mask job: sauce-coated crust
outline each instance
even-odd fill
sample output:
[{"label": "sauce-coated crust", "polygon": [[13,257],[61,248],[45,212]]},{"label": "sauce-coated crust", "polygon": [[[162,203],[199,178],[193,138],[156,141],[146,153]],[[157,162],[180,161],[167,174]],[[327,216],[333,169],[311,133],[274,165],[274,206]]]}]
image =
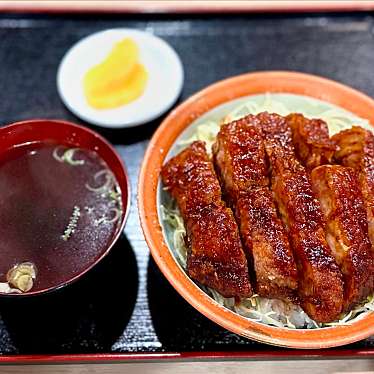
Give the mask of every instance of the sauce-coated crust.
[{"label": "sauce-coated crust", "polygon": [[268,185],[267,168],[265,150],[261,135],[255,127],[248,124],[248,117],[222,126],[216,141],[213,146],[214,162],[224,190],[226,199],[234,209],[245,251],[251,265],[256,292],[262,296],[272,298],[295,299],[295,290],[297,286],[297,271],[287,236],[277,215],[276,211]]},{"label": "sauce-coated crust", "polygon": [[288,229],[290,240],[292,244],[296,261],[299,271],[299,294],[303,308],[315,320],[319,322],[328,322],[336,319],[342,309],[343,297],[343,288],[341,274],[330,252],[325,239],[324,224],[319,205],[312,192],[310,182],[304,169],[296,160],[285,162],[280,154],[273,153],[272,161],[273,173],[273,192],[285,224]]},{"label": "sauce-coated crust", "polygon": [[289,235],[299,273],[299,295],[303,309],[307,312],[310,317],[319,322],[329,322],[335,320],[341,312],[343,303],[343,288],[342,275],[334,259],[326,242],[324,229],[325,224],[319,203],[314,194],[306,170],[296,158],[293,148],[290,128],[282,116],[264,113],[260,115],[266,119],[266,126],[262,127],[266,151],[268,155],[272,170],[272,190],[280,213]]},{"label": "sauce-coated crust", "polygon": [[269,182],[267,175],[267,166],[265,156],[265,150],[261,136],[255,127],[248,125],[246,118],[244,118],[222,126],[217,136],[217,139],[213,146],[213,152],[216,166],[219,170],[219,173],[224,180],[225,191],[230,197],[235,196],[243,191],[247,191],[253,188],[268,186]]},{"label": "sauce-coated crust", "polygon": [[192,144],[165,164],[162,169],[161,175],[164,184],[174,198],[176,199],[187,229],[187,238],[186,242],[188,247],[187,270],[188,274],[195,280],[206,286],[213,288],[226,297],[249,297],[252,293],[249,281],[247,261],[241,245],[238,228],[231,210],[226,208],[221,198],[220,186],[212,164],[206,152],[205,143],[197,141]]},{"label": "sauce-coated crust", "polygon": [[204,142],[196,141],[165,164],[162,169],[161,176],[165,186],[176,200],[183,217],[187,220],[191,215],[208,205],[214,203],[218,204],[222,203],[220,186],[212,164],[208,157]]},{"label": "sauce-coated crust", "polygon": [[216,290],[225,297],[249,297],[251,292],[248,275],[248,267],[239,237],[239,232],[232,211],[223,205],[211,204],[202,209],[197,215],[187,221],[189,255],[187,261],[187,271],[192,278],[201,283]]},{"label": "sauce-coated crust", "polygon": [[334,157],[337,162],[345,166],[351,167],[359,172],[359,179],[362,192],[364,197],[367,215],[369,236],[373,249],[374,245],[374,136],[372,132],[355,125],[352,129],[342,131],[331,138],[337,143],[338,147]]},{"label": "sauce-coated crust", "polygon": [[371,294],[373,290],[373,277],[374,261],[368,234],[365,206],[359,184],[357,173],[351,168],[338,165],[324,165],[314,169],[311,174],[313,188],[319,198],[323,212],[327,222],[327,239],[333,254],[343,274],[344,280],[344,309],[348,310]]},{"label": "sauce-coated crust", "polygon": [[240,231],[243,242],[244,248],[248,251],[254,267],[256,278],[256,291],[259,295],[270,298],[278,298],[287,300],[296,301],[296,291],[298,283],[298,279],[296,266],[286,233],[277,215],[271,192],[267,186],[242,194],[236,202],[236,215],[240,223]]},{"label": "sauce-coated crust", "polygon": [[331,163],[336,147],[335,142],[329,138],[328,126],[323,120],[317,119],[307,119],[302,114],[294,113],[287,116],[286,119],[292,131],[292,136],[293,142],[296,152],[298,158],[309,171],[318,166]]},{"label": "sauce-coated crust", "polygon": [[246,117],[249,124],[254,125],[261,133],[262,137],[264,141],[266,154],[270,157],[271,152],[273,148],[278,149],[280,146],[285,154],[290,154],[294,157],[295,151],[292,141],[292,135],[291,128],[288,123],[285,117],[279,115],[274,113],[263,112],[256,115],[251,115]]}]

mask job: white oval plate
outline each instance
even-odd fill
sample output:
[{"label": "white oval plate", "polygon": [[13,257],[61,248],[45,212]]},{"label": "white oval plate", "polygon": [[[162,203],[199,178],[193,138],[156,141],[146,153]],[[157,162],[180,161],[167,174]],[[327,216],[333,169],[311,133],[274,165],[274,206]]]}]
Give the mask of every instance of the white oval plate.
[{"label": "white oval plate", "polygon": [[[97,125],[110,128],[119,128],[136,126],[153,120],[168,110],[179,97],[183,84],[184,76],[182,64],[179,57],[172,47],[163,40],[147,32],[131,29],[122,28],[102,31],[85,37],[73,46],[62,59],[57,74],[57,88],[60,96],[65,105],[76,115],[87,122]],[[108,55],[115,43],[126,37],[130,37],[138,44],[140,53],[140,61],[146,68],[149,76],[145,92],[136,100],[126,105],[113,109],[98,110],[88,105],[83,90],[83,78],[88,69],[102,61]]]}]

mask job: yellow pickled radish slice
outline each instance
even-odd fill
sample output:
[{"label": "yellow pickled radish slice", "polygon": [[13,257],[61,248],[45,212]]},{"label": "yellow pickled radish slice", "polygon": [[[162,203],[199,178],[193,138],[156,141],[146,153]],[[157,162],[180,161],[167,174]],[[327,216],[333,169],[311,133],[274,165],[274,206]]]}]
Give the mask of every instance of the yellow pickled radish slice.
[{"label": "yellow pickled radish slice", "polygon": [[144,91],[148,77],[148,75],[145,69],[142,64],[137,64],[132,74],[131,78],[125,81],[121,87],[111,91],[103,94],[93,95],[87,98],[90,105],[95,108],[100,109],[106,109],[115,108],[121,106],[137,99]]},{"label": "yellow pickled radish slice", "polygon": [[115,45],[110,53],[105,60],[90,69],[86,74],[83,82],[85,94],[88,104],[97,109],[109,109],[124,105],[136,99],[143,94],[148,79],[148,75],[143,65],[138,62],[139,54],[138,48],[136,44],[132,39],[126,38]]}]

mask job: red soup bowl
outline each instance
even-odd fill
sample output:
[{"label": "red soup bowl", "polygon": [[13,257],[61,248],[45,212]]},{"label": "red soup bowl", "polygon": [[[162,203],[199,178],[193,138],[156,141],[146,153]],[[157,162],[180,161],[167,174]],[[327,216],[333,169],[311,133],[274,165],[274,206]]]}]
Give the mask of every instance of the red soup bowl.
[{"label": "red soup bowl", "polygon": [[[109,252],[118,239],[124,228],[129,209],[130,200],[129,179],[123,162],[112,145],[107,142],[104,138],[88,128],[64,121],[36,119],[19,122],[0,128],[0,174],[5,171],[7,160],[13,159],[16,150],[30,145],[34,150],[39,148],[44,144],[65,146],[69,148],[76,148],[82,151],[93,151],[105,164],[98,161],[97,168],[104,168],[116,181],[121,193],[117,195],[116,204],[120,204],[121,208],[116,224],[109,230],[104,239],[101,229],[93,229],[88,234],[77,223],[76,231],[82,230],[82,234],[73,251],[65,243],[60,237],[54,241],[53,248],[43,248],[43,240],[50,240],[51,235],[47,228],[56,229],[58,208],[62,206],[66,214],[67,220],[66,224],[70,223],[69,217],[75,206],[70,200],[68,194],[69,188],[65,179],[61,177],[57,191],[52,197],[47,191],[42,193],[42,200],[31,201],[22,196],[20,183],[25,180],[18,175],[16,169],[7,186],[10,192],[0,197],[0,206],[4,207],[4,200],[10,196],[14,205],[20,211],[30,215],[29,219],[21,218],[22,225],[18,224],[16,229],[14,218],[7,220],[5,213],[0,213],[2,237],[9,235],[7,247],[2,249],[0,260],[0,282],[5,283],[10,266],[25,262],[30,262],[36,266],[37,273],[33,286],[27,293],[0,292],[0,296],[23,297],[40,294],[61,288],[77,280],[102,260]],[[88,207],[82,208],[79,213],[81,222],[86,222],[84,218],[88,211]],[[48,180],[48,172],[44,170],[41,174]],[[34,176],[38,171],[34,168],[32,172]],[[37,212],[36,217],[32,216],[31,212]],[[44,181],[36,179],[38,184]],[[64,207],[64,198],[68,206]],[[39,161],[38,167],[43,168]],[[29,170],[33,167],[30,162]],[[12,195],[13,190],[17,191]]]},{"label": "red soup bowl", "polygon": [[166,230],[160,214],[161,197],[164,193],[160,181],[160,172],[165,160],[175,153],[175,144],[184,136],[191,135],[190,126],[195,126],[197,121],[207,117],[211,112],[214,117],[220,109],[222,114],[226,106],[233,102],[253,95],[272,94],[292,94],[288,96],[306,96],[329,105],[334,105],[350,112],[359,117],[364,118],[374,124],[374,100],[355,90],[339,83],[319,77],[295,72],[259,72],[241,75],[218,82],[204,89],[191,97],[171,112],[155,133],[150,142],[144,158],[140,173],[138,191],[139,214],[145,237],[154,259],[164,275],[179,293],[183,297],[200,312],[221,326],[235,333],[260,342],[285,347],[314,349],[338,346],[354,342],[368,337],[374,333],[374,312],[368,312],[353,321],[349,324],[315,329],[295,329],[270,326],[244,317],[220,305],[190,279],[176,258],[168,242]]}]

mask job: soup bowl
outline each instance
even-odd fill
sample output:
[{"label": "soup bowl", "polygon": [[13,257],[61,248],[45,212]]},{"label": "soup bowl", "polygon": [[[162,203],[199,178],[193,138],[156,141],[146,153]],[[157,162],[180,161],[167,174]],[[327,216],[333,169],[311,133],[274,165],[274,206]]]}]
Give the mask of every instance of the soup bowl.
[{"label": "soup bowl", "polygon": [[[48,227],[55,228],[56,207],[64,200],[64,192],[67,187],[63,175],[58,182],[56,198],[59,202],[54,203],[54,196],[48,196],[48,190],[45,197],[49,202],[47,206],[50,211],[43,212],[41,208],[37,209],[38,204],[42,205],[40,201],[31,202],[18,193],[13,204],[20,212],[27,211],[38,211],[38,218],[47,216],[41,220],[39,233],[35,229],[38,223],[25,221],[24,227],[11,228],[12,222],[2,222],[2,230],[12,230],[19,233],[19,239],[12,234],[10,243],[14,243],[17,255],[8,248],[3,249],[0,261],[0,282],[5,283],[9,264],[15,264],[29,262],[35,265],[37,272],[33,287],[27,292],[22,293],[10,292],[0,292],[0,296],[23,297],[40,294],[61,288],[77,280],[101,261],[109,252],[123,231],[129,210],[130,198],[130,187],[129,180],[125,166],[113,146],[97,133],[85,127],[65,121],[55,120],[35,119],[15,123],[0,128],[0,173],[6,162],[17,149],[23,147],[32,147],[29,149],[38,149],[44,144],[56,145],[85,152],[93,157],[97,157],[98,167],[105,167],[105,171],[116,181],[115,186],[120,189],[117,201],[121,208],[116,224],[105,238],[100,242],[101,228],[94,228],[89,236],[82,237],[81,242],[74,249],[73,254],[66,244],[68,237],[62,236],[55,240],[57,246],[52,250],[47,250],[36,243],[41,243],[49,238]],[[75,219],[88,214],[83,208],[79,211],[75,205],[64,207],[64,213],[77,210]],[[10,184],[8,189],[20,191],[20,187]],[[33,164],[27,165],[27,173],[32,172]],[[10,178],[12,182],[19,180],[22,176],[16,176]],[[99,245],[84,245],[85,241],[91,243],[102,243]],[[18,244],[23,242],[21,252]],[[66,224],[71,224],[67,215]],[[36,184],[44,181],[36,179]],[[73,233],[71,225],[69,235]],[[35,231],[29,233],[31,227]],[[1,201],[5,196],[0,196]],[[29,221],[33,221],[32,215]],[[38,263],[44,264],[38,267]]]}]

